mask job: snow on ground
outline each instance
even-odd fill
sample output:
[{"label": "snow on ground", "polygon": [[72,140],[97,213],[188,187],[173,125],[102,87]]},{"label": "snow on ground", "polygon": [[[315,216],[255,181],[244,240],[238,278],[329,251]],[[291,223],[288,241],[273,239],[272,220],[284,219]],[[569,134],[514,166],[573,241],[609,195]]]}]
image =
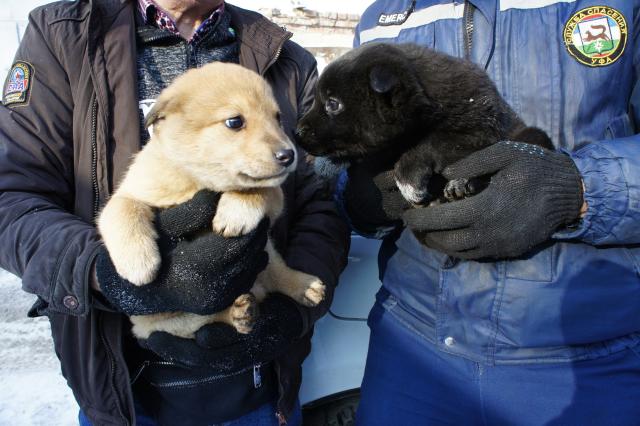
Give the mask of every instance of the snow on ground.
[{"label": "snow on ground", "polygon": [[32,319],[27,317],[27,312],[36,298],[22,291],[19,278],[0,269],[0,347],[0,426],[68,426],[77,424],[78,407],[60,372],[59,364],[54,352],[48,320],[44,317]]}]

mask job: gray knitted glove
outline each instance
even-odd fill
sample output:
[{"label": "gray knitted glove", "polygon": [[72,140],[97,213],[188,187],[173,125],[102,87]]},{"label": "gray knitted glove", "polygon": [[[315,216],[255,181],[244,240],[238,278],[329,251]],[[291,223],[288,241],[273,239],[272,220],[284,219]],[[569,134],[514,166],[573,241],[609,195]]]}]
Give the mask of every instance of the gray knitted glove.
[{"label": "gray knitted glove", "polygon": [[411,204],[404,199],[396,184],[392,170],[373,172],[359,163],[348,168],[348,179],[344,193],[345,209],[353,225],[359,232],[374,233],[380,228],[399,224],[405,210],[411,208]]},{"label": "gray knitted glove", "polygon": [[556,230],[577,220],[583,203],[583,194],[581,177],[571,158],[561,153],[518,142],[500,142],[473,154],[446,168],[442,174],[449,180],[466,179],[491,175],[489,186],[478,194],[462,200],[406,211],[403,217],[406,224],[424,244],[457,258],[468,259],[499,258],[516,258],[548,240]]},{"label": "gray knitted glove", "polygon": [[204,315],[217,312],[231,305],[238,296],[250,290],[259,272],[266,267],[268,256],[264,250],[268,235],[269,221],[265,218],[256,229],[248,234],[233,238],[225,238],[212,232],[211,225],[218,204],[219,194],[208,191],[200,191],[189,201],[161,211],[157,215],[156,224],[159,234],[158,243],[162,257],[162,266],[155,280],[143,286],[135,286],[118,275],[105,248],[101,249],[96,258],[96,273],[102,293],[116,309],[129,315],[142,315],[164,312],[184,311]]},{"label": "gray knitted glove", "polygon": [[210,368],[220,372],[233,372],[258,363],[263,363],[275,359],[287,350],[291,343],[300,336],[303,326],[300,311],[293,300],[281,294],[272,293],[259,305],[260,314],[253,330],[248,334],[240,334],[228,324],[214,323],[206,325],[197,331],[195,339],[185,339],[163,332],[153,332],[147,340],[139,340],[140,344],[155,352],[161,357],[189,368]]}]

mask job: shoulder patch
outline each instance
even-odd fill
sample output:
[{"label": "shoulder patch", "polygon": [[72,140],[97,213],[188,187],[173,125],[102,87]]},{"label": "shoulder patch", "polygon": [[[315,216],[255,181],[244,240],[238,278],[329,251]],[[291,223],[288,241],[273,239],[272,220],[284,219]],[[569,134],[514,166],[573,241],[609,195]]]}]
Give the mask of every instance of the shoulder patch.
[{"label": "shoulder patch", "polygon": [[2,102],[4,106],[15,105],[27,105],[29,101],[30,91],[33,79],[34,69],[32,65],[24,61],[18,61],[13,64],[5,81],[3,89]]},{"label": "shoulder patch", "polygon": [[569,53],[579,62],[590,67],[600,67],[610,65],[618,60],[624,52],[628,36],[628,27],[624,16],[617,10],[607,6],[591,6],[575,13],[565,24],[563,37],[565,45]]}]

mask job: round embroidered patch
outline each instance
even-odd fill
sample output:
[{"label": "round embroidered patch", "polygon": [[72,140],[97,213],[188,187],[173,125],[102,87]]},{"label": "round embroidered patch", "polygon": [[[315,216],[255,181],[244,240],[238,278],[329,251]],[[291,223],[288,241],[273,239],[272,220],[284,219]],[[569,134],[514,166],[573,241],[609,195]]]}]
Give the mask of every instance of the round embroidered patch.
[{"label": "round embroidered patch", "polygon": [[593,6],[583,9],[574,14],[566,23],[564,29],[564,42],[570,54],[581,63],[592,67],[607,66],[618,60],[624,51],[628,36],[628,28],[625,18],[619,11],[607,6]]}]

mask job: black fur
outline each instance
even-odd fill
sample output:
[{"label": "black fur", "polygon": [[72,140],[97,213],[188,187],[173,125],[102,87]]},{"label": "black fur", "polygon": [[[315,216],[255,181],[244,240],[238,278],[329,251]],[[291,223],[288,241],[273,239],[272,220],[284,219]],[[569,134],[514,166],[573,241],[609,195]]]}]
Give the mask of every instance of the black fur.
[{"label": "black fur", "polygon": [[[321,75],[316,90],[314,104],[298,125],[297,135],[300,145],[313,155],[328,157],[336,162],[361,162],[376,172],[393,168],[396,181],[407,199],[416,204],[423,204],[443,194],[444,184],[434,185],[434,177],[445,167],[475,151],[502,140],[514,140],[531,143],[553,149],[552,143],[546,134],[538,129],[526,127],[499,94],[495,86],[484,71],[472,63],[412,44],[371,43],[353,50],[330,64]],[[444,192],[447,199],[459,198],[477,191],[483,185],[464,181],[451,184]]]}]

